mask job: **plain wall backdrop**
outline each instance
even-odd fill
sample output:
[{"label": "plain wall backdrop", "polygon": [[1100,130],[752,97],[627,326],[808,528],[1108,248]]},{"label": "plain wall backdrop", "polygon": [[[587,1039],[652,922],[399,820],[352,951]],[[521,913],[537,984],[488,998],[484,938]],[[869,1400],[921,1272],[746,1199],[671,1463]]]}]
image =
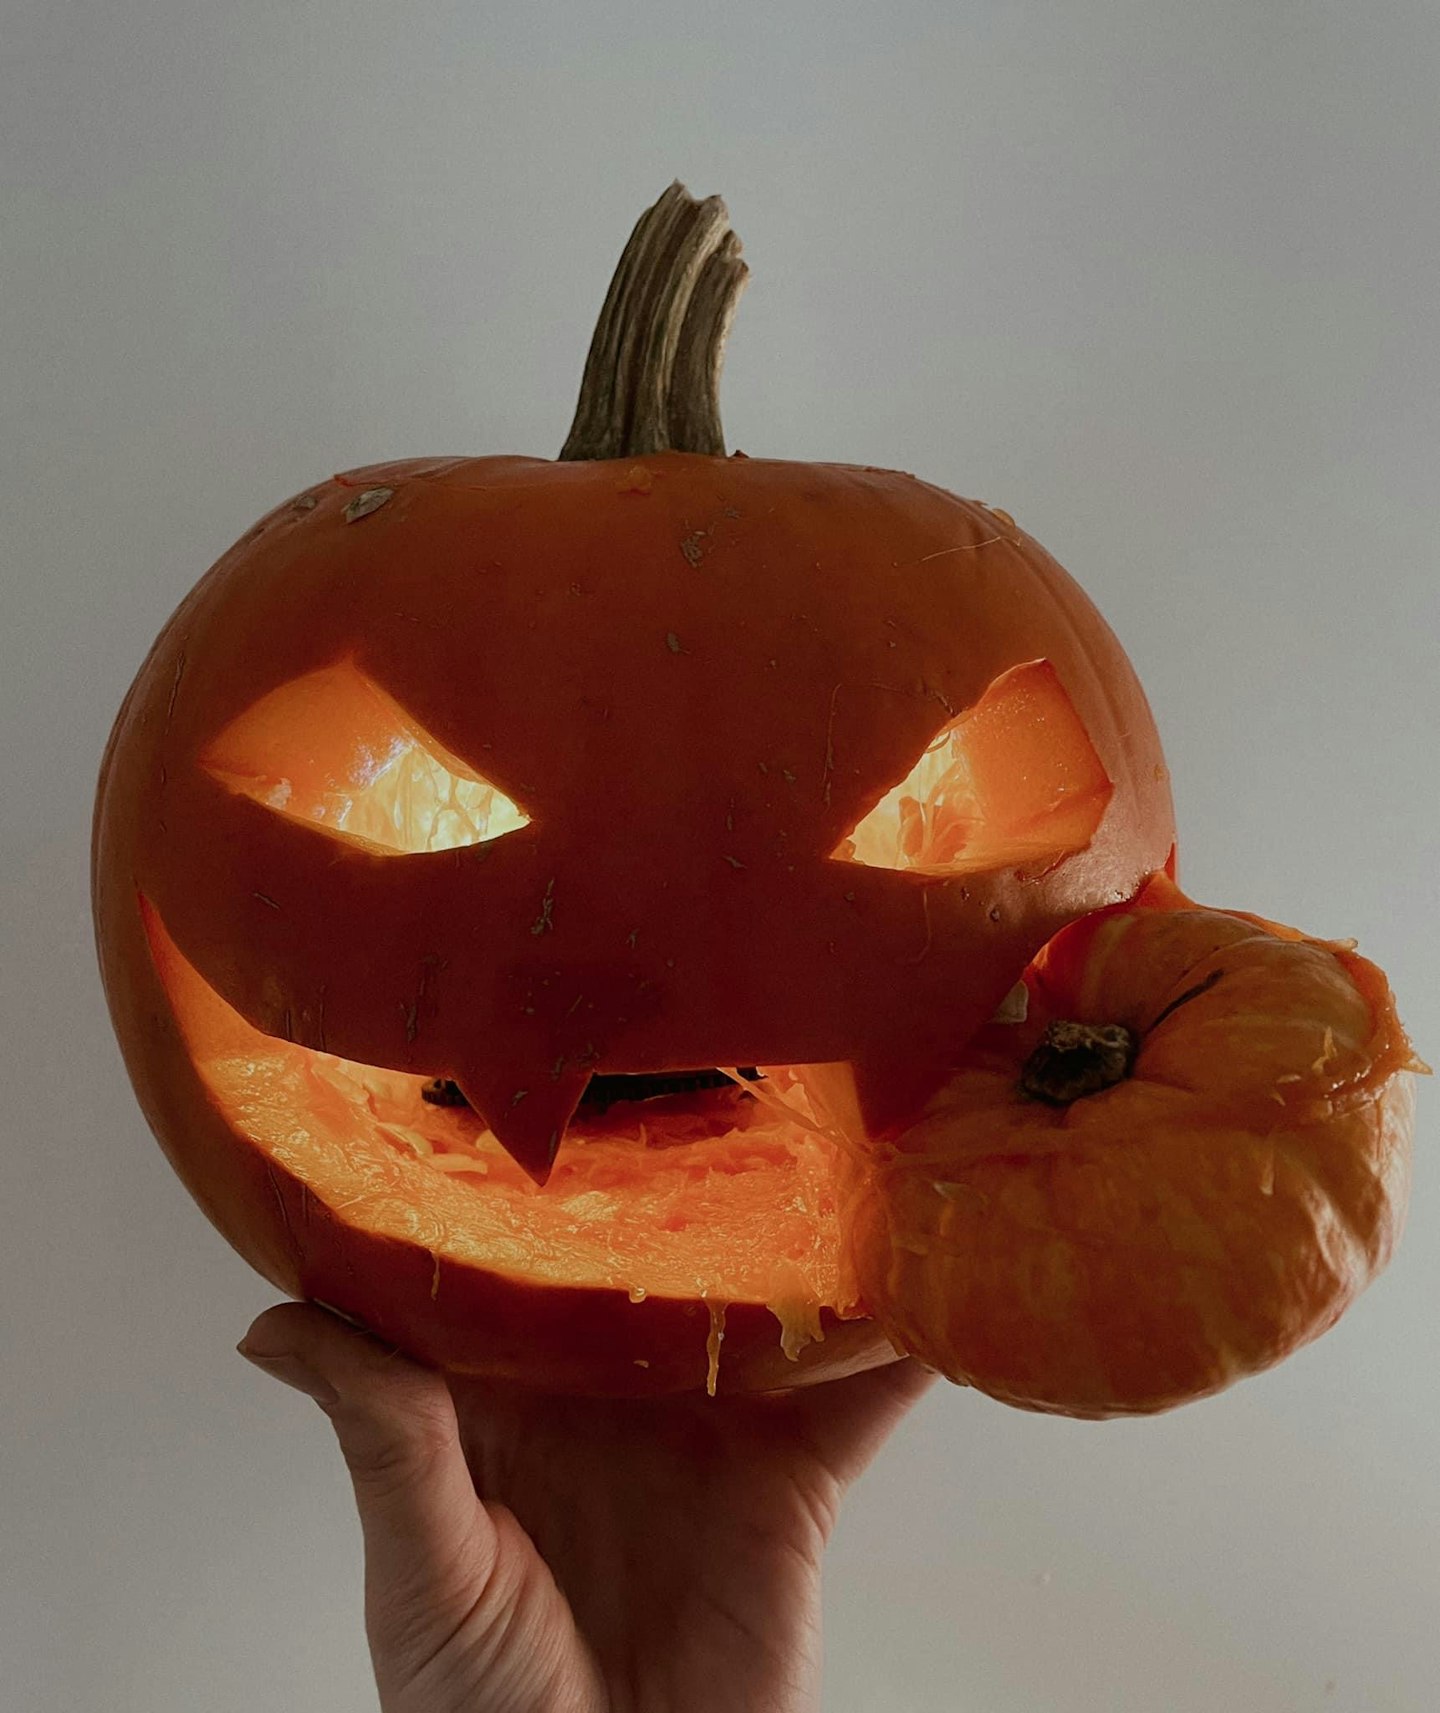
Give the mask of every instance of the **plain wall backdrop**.
[{"label": "plain wall backdrop", "polygon": [[[154,633],[195,578],[272,503],[331,471],[395,455],[559,449],[605,284],[632,221],[672,177],[726,198],[754,273],[732,336],[723,397],[729,443],[752,454],[894,465],[1014,512],[1090,589],[1147,683],[1173,768],[1188,890],[1360,943],[1390,973],[1419,1051],[1440,1060],[1437,778],[1440,488],[1440,11],[1431,0],[1068,0],[693,5],[300,0],[10,0],[0,38],[0,639],[3,1110],[0,1704],[16,1713],[349,1713],[375,1704],[361,1632],[359,1534],[327,1422],[242,1363],[231,1346],[273,1294],[210,1232],[143,1129],[111,1037],[91,953],[86,867],[92,783],[109,722]],[[1429,1713],[1440,1695],[1440,1200],[1434,1091],[1423,1088],[1411,1226],[1394,1266],[1332,1333],[1272,1374],[1159,1420],[1091,1425],[1035,1418],[950,1387],[926,1400],[849,1503],[828,1567],[826,1713],[1294,1713]]]}]

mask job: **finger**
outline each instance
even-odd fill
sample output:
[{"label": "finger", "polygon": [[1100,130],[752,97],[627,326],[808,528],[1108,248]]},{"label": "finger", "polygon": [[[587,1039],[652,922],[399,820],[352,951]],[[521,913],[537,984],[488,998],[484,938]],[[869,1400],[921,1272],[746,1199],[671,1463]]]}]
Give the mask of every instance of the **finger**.
[{"label": "finger", "polygon": [[452,1399],[442,1376],[397,1354],[320,1307],[288,1303],[268,1310],[252,1326],[238,1350],[257,1366],[314,1397],[331,1420],[350,1473],[364,1538],[368,1613],[392,1626],[442,1617],[445,1607],[473,1602],[494,1565],[495,1531],[478,1501],[461,1446]]},{"label": "finger", "polygon": [[847,1486],[861,1474],[908,1412],[937,1379],[935,1373],[910,1357],[854,1375],[792,1393],[793,1406],[805,1419],[809,1441],[820,1458],[842,1484]]}]

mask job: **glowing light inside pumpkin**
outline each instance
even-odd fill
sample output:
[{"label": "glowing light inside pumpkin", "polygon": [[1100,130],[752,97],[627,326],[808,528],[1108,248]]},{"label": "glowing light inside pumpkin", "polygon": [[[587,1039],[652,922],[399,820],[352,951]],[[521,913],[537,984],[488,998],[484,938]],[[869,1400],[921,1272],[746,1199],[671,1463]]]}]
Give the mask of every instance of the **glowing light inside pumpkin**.
[{"label": "glowing light inside pumpkin", "polygon": [[[227,726],[205,751],[204,766],[224,784],[289,817],[315,821],[378,850],[399,854],[440,851],[494,840],[529,824],[529,817],[512,797],[440,745],[351,660],[298,677],[266,695]],[[1114,791],[1080,717],[1048,660],[1016,666],[995,680],[980,699],[943,728],[913,765],[837,847],[834,857],[876,867],[943,873],[1056,860],[1089,844]]]},{"label": "glowing light inside pumpkin", "polygon": [[718,1303],[765,1303],[775,1315],[789,1356],[821,1336],[819,1306],[847,1309],[854,1303],[851,1268],[843,1247],[842,1201],[852,1192],[835,1123],[854,1093],[844,1066],[773,1067],[776,1092],[765,1102],[735,1091],[708,1091],[703,1099],[624,1104],[572,1129],[547,1186],[538,1188],[469,1108],[441,1108],[422,1101],[423,1077],[362,1064],[262,1033],[235,1011],[181,953],[152,904],[140,902],[152,957],[199,1078],[230,1129],[349,1225],[407,1243],[421,1243],[439,1259],[555,1283],[628,1291],[637,1303],[647,1296],[703,1297]]},{"label": "glowing light inside pumpkin", "polygon": [[202,757],[207,769],[229,787],[291,817],[315,821],[379,849],[400,855],[445,850],[487,842],[527,825],[530,819],[511,797],[444,749],[351,661],[302,676],[268,694],[226,727]]},{"label": "glowing light inside pumpkin", "polygon": [[486,781],[458,776],[416,741],[396,753],[332,823],[341,830],[399,852],[444,850],[484,842],[527,825],[529,819],[508,796]]},{"label": "glowing light inside pumpkin", "polygon": [[1015,667],[995,680],[980,699],[943,728],[908,772],[855,827],[833,855],[870,866],[937,873],[988,869],[1015,863],[1048,863],[1085,847],[1096,832],[1114,789],[1078,713],[1048,660]]}]

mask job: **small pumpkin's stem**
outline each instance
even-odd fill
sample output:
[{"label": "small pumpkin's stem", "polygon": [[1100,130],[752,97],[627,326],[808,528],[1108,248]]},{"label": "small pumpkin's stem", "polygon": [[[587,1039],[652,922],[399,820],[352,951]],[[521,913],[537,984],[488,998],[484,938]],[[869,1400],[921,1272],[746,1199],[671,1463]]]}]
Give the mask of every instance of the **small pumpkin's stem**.
[{"label": "small pumpkin's stem", "polygon": [[637,223],[618,263],[589,349],[574,421],[559,458],[566,461],[616,458],[669,450],[725,455],[718,394],[725,339],[748,274],[724,204],[717,195],[698,202],[676,180]]},{"label": "small pumpkin's stem", "polygon": [[1130,1075],[1139,1046],[1138,1034],[1121,1024],[1096,1026],[1067,1021],[1052,1022],[1022,1068],[1020,1086],[1025,1095],[1061,1107],[1119,1082]]}]

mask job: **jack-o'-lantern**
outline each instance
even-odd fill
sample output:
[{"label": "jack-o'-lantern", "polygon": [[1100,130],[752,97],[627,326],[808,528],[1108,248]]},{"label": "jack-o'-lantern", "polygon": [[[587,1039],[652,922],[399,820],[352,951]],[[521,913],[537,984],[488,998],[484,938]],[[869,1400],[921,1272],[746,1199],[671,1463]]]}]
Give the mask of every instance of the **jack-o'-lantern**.
[{"label": "jack-o'-lantern", "polygon": [[102,966],[116,1027],[142,1106],[182,1179],[231,1243],[282,1290],[328,1303],[428,1361],[555,1388],[616,1394],[794,1385],[893,1359],[896,1346],[861,1291],[846,1228],[865,1148],[901,1138],[1045,945],[1076,919],[1128,901],[1172,858],[1174,827],[1162,753],[1140,686],[1117,641],[1079,587],[1006,514],[889,470],[725,456],[716,400],[721,346],[746,273],[718,198],[697,204],[675,185],[635,227],[596,330],[574,426],[561,458],[437,458],[377,465],[312,485],[260,521],[199,583],[163,630],[120,713],[103,766],[96,822],[95,899]]}]

